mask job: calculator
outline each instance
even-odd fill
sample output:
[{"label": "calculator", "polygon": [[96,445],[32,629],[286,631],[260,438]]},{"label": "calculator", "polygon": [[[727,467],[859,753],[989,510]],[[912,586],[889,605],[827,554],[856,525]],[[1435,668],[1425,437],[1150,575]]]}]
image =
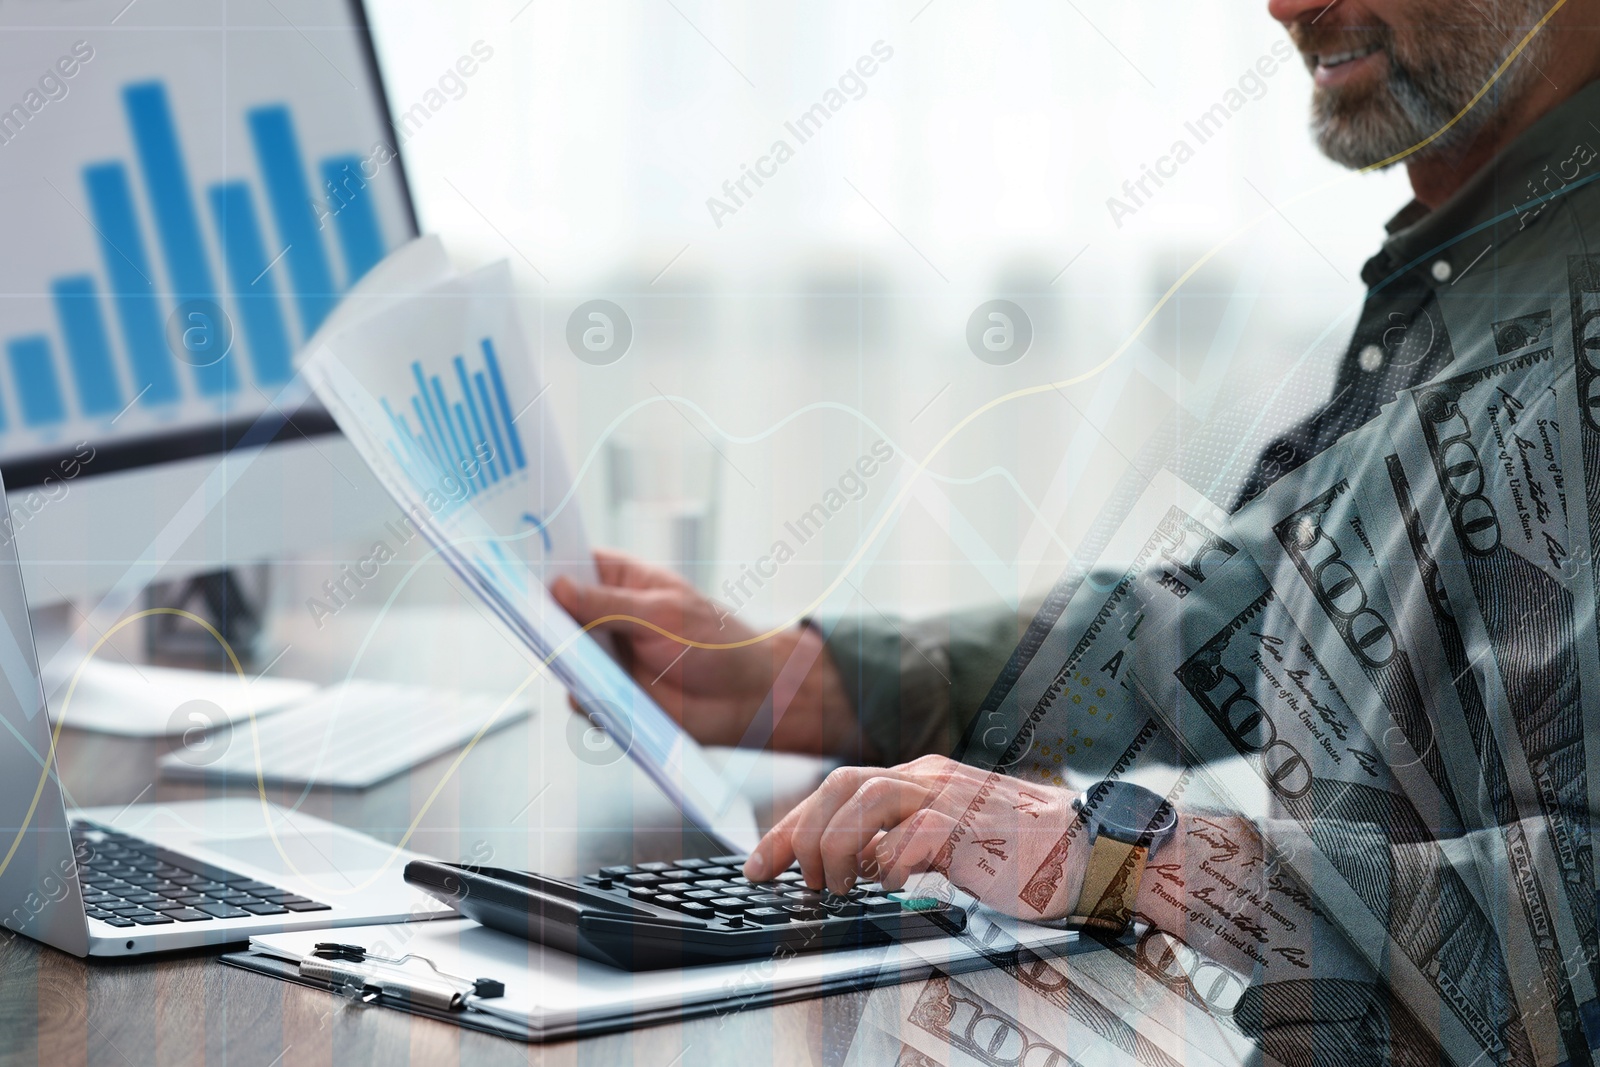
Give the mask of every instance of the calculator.
[{"label": "calculator", "polygon": [[610,866],[572,881],[505,869],[418,860],[407,864],[404,879],[485,926],[624,970],[638,971],[863,947],[956,934],[966,929],[966,911],[939,898],[912,893],[884,892],[879,884],[862,884],[841,896],[809,889],[796,868],[754,884],[741,875],[742,855]]}]

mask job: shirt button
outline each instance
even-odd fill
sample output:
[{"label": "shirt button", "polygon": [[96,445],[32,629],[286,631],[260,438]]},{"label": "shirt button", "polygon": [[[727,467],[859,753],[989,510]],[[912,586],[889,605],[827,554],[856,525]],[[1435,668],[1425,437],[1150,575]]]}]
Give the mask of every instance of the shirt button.
[{"label": "shirt button", "polygon": [[1361,370],[1369,373],[1378,371],[1384,365],[1384,351],[1376,344],[1368,344],[1360,350],[1358,357],[1358,364]]},{"label": "shirt button", "polygon": [[1435,281],[1442,283],[1449,281],[1453,272],[1452,268],[1448,261],[1441,259],[1435,261],[1431,267],[1431,274]]}]

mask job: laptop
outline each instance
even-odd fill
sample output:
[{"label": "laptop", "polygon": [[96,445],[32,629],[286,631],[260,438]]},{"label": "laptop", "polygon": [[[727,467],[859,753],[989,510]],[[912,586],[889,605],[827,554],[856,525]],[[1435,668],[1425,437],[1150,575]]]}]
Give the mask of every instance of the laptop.
[{"label": "laptop", "polygon": [[455,911],[402,879],[406,864],[421,857],[340,826],[251,797],[68,810],[54,760],[57,733],[48,716],[14,539],[0,539],[0,856],[0,926],[79,956],[125,956],[238,943],[265,933],[449,917]]}]

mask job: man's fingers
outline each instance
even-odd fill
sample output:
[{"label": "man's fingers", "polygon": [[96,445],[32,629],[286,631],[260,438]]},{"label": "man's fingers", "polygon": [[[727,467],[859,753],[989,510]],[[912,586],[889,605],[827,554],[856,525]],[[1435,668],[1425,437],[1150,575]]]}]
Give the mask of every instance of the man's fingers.
[{"label": "man's fingers", "polygon": [[[763,881],[785,870],[797,857],[795,837],[807,826],[821,819],[817,831],[818,838],[835,811],[850,797],[868,776],[891,773],[878,768],[840,767],[831,772],[814,793],[788,812],[765,836],[748,858],[744,869],[746,877],[753,881]],[[820,867],[815,882],[813,889],[821,889]]]},{"label": "man's fingers", "polygon": [[956,820],[943,812],[931,809],[922,809],[903,823],[887,833],[877,847],[878,879],[886,891],[900,890],[911,875],[933,869],[940,852],[951,838],[957,826]]},{"label": "man's fingers", "polygon": [[840,767],[830,773],[816,792],[791,814],[797,816],[790,833],[790,844],[794,857],[799,861],[806,885],[813,890],[820,890],[826,885],[821,845],[822,837],[840,810],[846,806],[870,780],[897,777],[893,769],[858,767]]},{"label": "man's fingers", "polygon": [[[587,625],[597,619],[615,615],[649,618],[656,598],[653,593],[641,590],[576,582],[562,575],[551,586],[552,597],[580,624]],[[629,628],[636,628],[636,624],[614,619],[599,625],[594,629],[625,631]]]},{"label": "man's fingers", "polygon": [[640,589],[665,588],[689,588],[688,584],[675,573],[619,550],[604,548],[595,548],[593,554],[598,575],[603,585]]},{"label": "man's fingers", "polygon": [[[824,883],[829,890],[840,895],[848,892],[857,879],[859,869],[857,858],[861,850],[880,833],[896,827],[920,810],[930,800],[927,788],[919,783],[888,777],[874,777],[867,780],[839,809],[819,837],[817,845]],[[807,865],[808,852],[798,850],[804,874],[811,875]]]}]

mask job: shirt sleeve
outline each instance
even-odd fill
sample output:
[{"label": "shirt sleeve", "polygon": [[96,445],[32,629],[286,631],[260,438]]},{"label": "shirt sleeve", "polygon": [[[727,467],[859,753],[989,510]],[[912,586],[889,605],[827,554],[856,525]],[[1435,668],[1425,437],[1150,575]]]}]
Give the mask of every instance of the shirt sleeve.
[{"label": "shirt sleeve", "polygon": [[1028,626],[1037,604],[1026,604],[1019,608],[1000,606],[976,608],[922,620],[903,620],[877,614],[809,623],[821,633],[846,690],[854,702],[864,735],[886,763],[902,763],[928,753],[950,755]]}]

